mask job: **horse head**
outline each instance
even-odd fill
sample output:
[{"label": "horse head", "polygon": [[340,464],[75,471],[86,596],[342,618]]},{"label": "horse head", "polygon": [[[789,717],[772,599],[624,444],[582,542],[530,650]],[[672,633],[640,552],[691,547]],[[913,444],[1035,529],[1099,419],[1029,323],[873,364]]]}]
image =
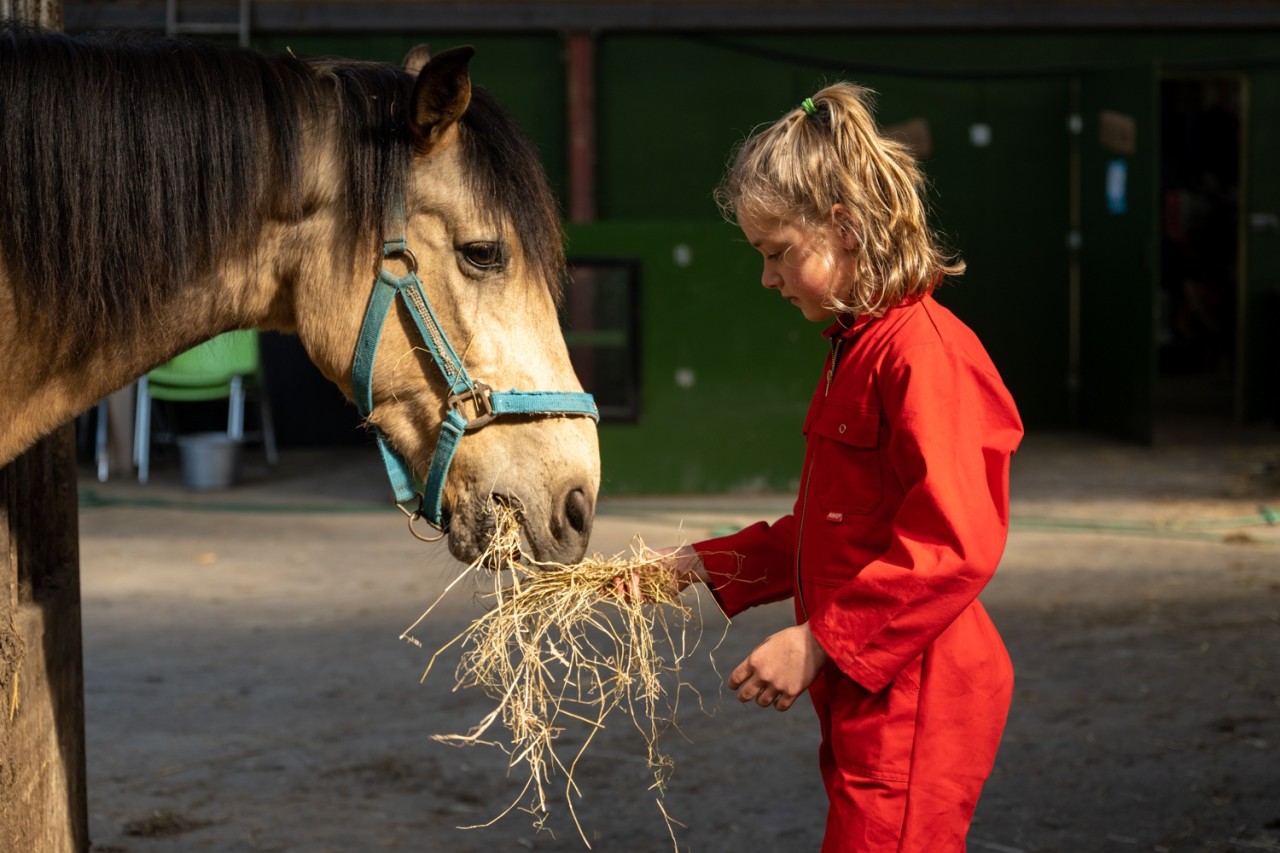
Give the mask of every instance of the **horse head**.
[{"label": "horse head", "polygon": [[[467,561],[482,553],[494,529],[488,503],[496,499],[517,508],[532,555],[543,561],[572,562],[584,554],[593,519],[600,474],[595,420],[552,406],[489,418],[488,388],[496,398],[584,398],[557,322],[557,301],[565,273],[558,211],[533,147],[489,96],[472,90],[468,70],[471,48],[461,48],[429,58],[421,47],[406,58],[406,70],[416,77],[403,121],[412,142],[400,209],[389,213],[387,239],[399,243],[383,260],[385,269],[395,268],[391,279],[414,271],[429,312],[427,329],[419,326],[411,315],[415,298],[382,307],[387,320],[363,356],[368,362],[366,419],[416,482],[425,482],[442,443],[442,419],[452,406],[467,422],[443,484],[439,522],[454,556]],[[432,353],[442,347],[456,354],[462,369],[483,391],[458,400],[456,377]],[[349,296],[354,301],[369,299],[369,266],[359,263],[366,277]],[[307,324],[300,304],[299,331]],[[360,405],[359,380],[352,394]],[[348,391],[352,382],[334,377]],[[359,315],[345,306],[342,316]]]}]

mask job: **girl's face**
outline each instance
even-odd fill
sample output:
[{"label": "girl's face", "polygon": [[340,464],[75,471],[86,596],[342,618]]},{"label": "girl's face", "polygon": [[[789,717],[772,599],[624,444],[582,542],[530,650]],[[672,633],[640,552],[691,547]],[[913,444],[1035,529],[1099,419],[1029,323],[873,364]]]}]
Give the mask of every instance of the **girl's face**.
[{"label": "girl's face", "polygon": [[798,308],[806,319],[815,322],[830,321],[836,314],[828,305],[828,295],[834,288],[838,293],[850,283],[853,269],[851,252],[845,248],[846,241],[838,231],[834,221],[815,233],[776,219],[742,216],[738,222],[747,239],[761,254],[764,260],[761,282],[764,287],[778,291],[780,295]]}]

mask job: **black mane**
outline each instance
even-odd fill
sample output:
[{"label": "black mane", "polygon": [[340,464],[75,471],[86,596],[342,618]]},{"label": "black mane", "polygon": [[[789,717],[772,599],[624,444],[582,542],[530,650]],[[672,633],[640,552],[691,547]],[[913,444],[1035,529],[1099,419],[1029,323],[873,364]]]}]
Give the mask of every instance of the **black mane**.
[{"label": "black mane", "polygon": [[[336,194],[347,201],[348,237],[353,247],[380,243],[387,206],[401,196],[413,151],[404,114],[414,80],[393,66],[337,60],[306,62],[289,55],[269,56],[212,42],[120,34],[75,37],[4,25],[0,35],[0,252],[14,277],[18,311],[42,326],[53,317],[60,327],[91,337],[133,326],[176,289],[251,242],[268,216],[299,217],[305,204],[300,185],[303,134],[315,116],[337,108],[339,157],[346,170]],[[462,124],[468,181],[487,211],[513,225],[535,273],[556,288],[564,276],[558,212],[534,148],[492,97],[477,88]]]}]

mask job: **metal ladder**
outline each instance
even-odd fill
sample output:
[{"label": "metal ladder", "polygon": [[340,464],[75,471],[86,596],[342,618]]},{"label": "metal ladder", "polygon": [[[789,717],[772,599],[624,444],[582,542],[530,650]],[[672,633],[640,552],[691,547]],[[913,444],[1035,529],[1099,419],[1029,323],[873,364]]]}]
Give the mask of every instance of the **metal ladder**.
[{"label": "metal ladder", "polygon": [[238,18],[234,21],[227,20],[215,21],[191,21],[179,19],[179,0],[166,0],[166,34],[171,35],[182,34],[205,35],[237,35],[240,46],[248,48],[250,37],[250,0],[238,0]]}]

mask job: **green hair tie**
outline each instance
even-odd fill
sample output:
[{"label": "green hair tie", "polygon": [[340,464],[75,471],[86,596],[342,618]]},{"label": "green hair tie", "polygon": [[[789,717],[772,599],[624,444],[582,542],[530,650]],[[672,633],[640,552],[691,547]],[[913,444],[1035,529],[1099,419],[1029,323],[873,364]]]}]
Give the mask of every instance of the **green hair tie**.
[{"label": "green hair tie", "polygon": [[801,105],[805,113],[810,116],[815,115],[818,110],[811,97],[806,97]]}]

